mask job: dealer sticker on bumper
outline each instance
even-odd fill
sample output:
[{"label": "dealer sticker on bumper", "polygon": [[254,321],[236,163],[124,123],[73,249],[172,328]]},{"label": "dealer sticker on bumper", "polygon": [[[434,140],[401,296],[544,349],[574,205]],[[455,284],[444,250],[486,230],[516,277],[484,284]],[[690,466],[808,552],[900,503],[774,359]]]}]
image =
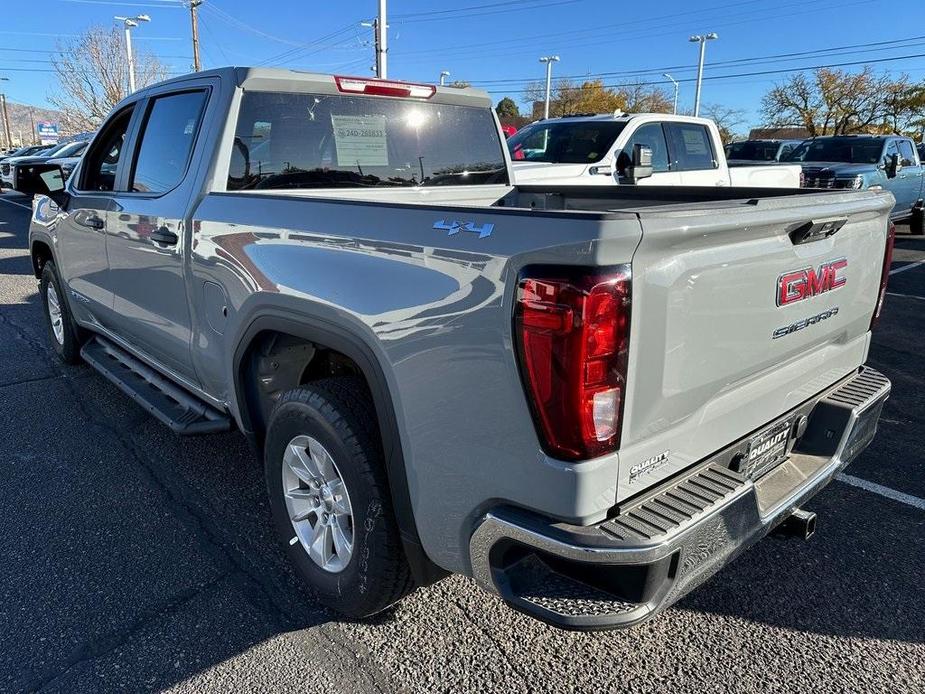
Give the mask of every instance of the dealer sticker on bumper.
[{"label": "dealer sticker on bumper", "polygon": [[755,437],[750,441],[742,471],[746,476],[754,478],[759,476],[782,462],[788,456],[788,446],[794,422],[793,418],[788,419],[777,423]]}]

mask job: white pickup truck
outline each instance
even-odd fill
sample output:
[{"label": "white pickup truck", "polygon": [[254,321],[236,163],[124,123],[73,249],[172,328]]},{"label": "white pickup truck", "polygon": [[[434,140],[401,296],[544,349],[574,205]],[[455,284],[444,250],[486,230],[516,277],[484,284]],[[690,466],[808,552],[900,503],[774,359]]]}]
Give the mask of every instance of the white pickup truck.
[{"label": "white pickup truck", "polygon": [[[516,184],[612,185],[619,184],[796,188],[801,184],[801,167],[794,165],[728,167],[720,134],[714,122],[708,119],[662,114],[616,114],[566,116],[538,121],[520,130],[507,141],[513,162]],[[651,150],[651,164],[641,176],[639,166],[633,167],[633,152],[636,144]]]}]

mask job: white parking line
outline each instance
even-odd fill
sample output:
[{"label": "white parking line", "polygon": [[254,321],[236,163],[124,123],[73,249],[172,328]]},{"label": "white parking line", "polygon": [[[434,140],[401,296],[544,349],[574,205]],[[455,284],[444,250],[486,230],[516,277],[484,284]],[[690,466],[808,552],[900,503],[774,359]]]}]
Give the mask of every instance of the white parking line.
[{"label": "white parking line", "polygon": [[887,292],[887,295],[905,298],[908,298],[921,300],[925,300],[925,297],[914,295],[910,295],[901,293],[891,292]]},{"label": "white parking line", "polygon": [[908,264],[892,270],[889,273],[889,275],[897,274],[914,268],[925,263],[925,259],[921,260],[915,261]]},{"label": "white parking line", "polygon": [[925,499],[901,492],[882,485],[865,480],[848,474],[841,473],[836,476],[836,480],[878,495],[912,506],[921,510],[925,510]]},{"label": "white parking line", "polygon": [[0,201],[4,202],[24,208],[31,211],[32,210],[31,206],[21,203],[10,200],[0,196]]}]

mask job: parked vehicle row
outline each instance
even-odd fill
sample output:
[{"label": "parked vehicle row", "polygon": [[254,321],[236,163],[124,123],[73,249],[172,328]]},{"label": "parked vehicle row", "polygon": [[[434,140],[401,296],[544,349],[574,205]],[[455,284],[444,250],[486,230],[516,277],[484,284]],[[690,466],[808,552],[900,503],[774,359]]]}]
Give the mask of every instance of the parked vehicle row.
[{"label": "parked vehicle row", "polygon": [[[584,629],[626,626],[649,618],[684,595],[772,529],[807,537],[816,519],[798,508],[871,443],[891,383],[864,363],[885,293],[893,239],[892,196],[880,189],[731,188],[736,176],[761,176],[773,166],[727,170],[715,127],[709,121],[653,116],[545,120],[512,137],[513,165],[488,94],[477,90],[259,68],[228,68],[186,75],[137,91],[115,107],[67,182],[53,162],[17,168],[15,185],[34,199],[29,241],[51,346],[64,363],[84,360],[179,434],[204,434],[238,426],[262,453],[274,527],[297,572],[327,604],[352,616],[370,616],[449,572],[464,573],[520,611],[559,626]],[[577,167],[570,181],[646,182],[641,186],[520,184],[517,173],[563,164]]]},{"label": "parked vehicle row", "polygon": [[0,159],[0,187],[14,187],[17,168],[44,162],[50,162],[60,166],[65,176],[70,175],[88,145],[88,141],[82,140],[55,145],[22,148],[10,156]]},{"label": "parked vehicle row", "polygon": [[[541,120],[523,128],[506,141],[512,157],[515,178],[518,184],[609,185],[619,184],[797,188],[800,184],[800,169],[798,165],[773,167],[745,166],[730,168],[727,164],[720,135],[715,123],[708,119],[662,114],[618,114],[568,116]],[[642,167],[633,165],[633,151],[639,145],[648,164]]]}]

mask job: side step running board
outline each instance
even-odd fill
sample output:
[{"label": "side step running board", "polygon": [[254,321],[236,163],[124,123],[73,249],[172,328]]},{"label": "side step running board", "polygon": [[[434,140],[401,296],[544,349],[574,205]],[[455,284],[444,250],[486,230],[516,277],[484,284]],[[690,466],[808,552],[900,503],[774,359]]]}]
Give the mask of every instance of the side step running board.
[{"label": "side step running board", "polygon": [[133,356],[104,338],[97,336],[87,342],[81,349],[82,358],[132,399],[178,434],[188,435],[212,433],[231,429],[230,417],[203,402]]}]

